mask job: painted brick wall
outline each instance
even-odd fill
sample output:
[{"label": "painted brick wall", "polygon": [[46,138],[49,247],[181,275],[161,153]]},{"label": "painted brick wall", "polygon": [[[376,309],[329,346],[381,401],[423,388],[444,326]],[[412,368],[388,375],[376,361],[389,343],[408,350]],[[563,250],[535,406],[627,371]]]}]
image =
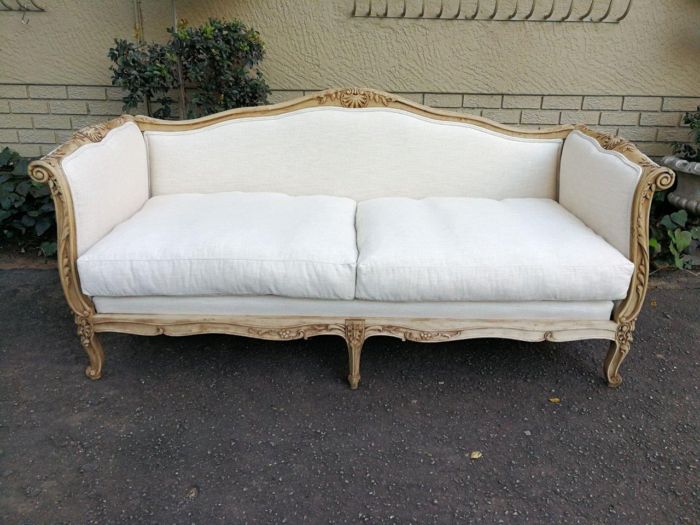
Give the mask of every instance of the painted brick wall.
[{"label": "painted brick wall", "polygon": [[[437,93],[400,93],[405,97],[430,106],[478,115],[506,124],[532,128],[537,128],[560,124],[581,123],[622,136],[634,142],[650,156],[658,157],[670,153],[673,142],[689,140],[689,130],[681,122],[684,112],[695,110],[700,103],[700,97],[564,95]],[[9,146],[25,156],[40,156],[69,138],[73,130],[106,120],[121,113],[121,89],[107,86],[79,86],[0,84],[0,147]],[[300,96],[311,91],[289,90],[274,90],[270,98],[271,102],[278,102]]]}]

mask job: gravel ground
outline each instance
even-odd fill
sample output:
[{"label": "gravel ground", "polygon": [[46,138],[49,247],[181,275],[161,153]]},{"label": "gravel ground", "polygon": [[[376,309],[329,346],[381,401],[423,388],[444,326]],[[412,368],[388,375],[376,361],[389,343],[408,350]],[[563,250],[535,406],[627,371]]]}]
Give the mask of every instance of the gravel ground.
[{"label": "gravel ground", "polygon": [[[364,349],[361,389],[352,392],[345,383],[346,352],[341,338],[326,337],[281,343],[215,335],[174,338],[103,334],[107,358],[103,380],[91,383],[82,373],[86,362],[54,270],[4,270],[0,278],[0,523],[364,523],[700,523],[700,280],[670,276],[656,281],[638,325],[636,340],[622,370],[625,381],[618,391],[605,386],[601,370],[608,343],[592,341],[559,344],[485,340],[423,345],[386,338],[370,339]],[[469,459],[473,450],[482,453],[481,459]]]}]

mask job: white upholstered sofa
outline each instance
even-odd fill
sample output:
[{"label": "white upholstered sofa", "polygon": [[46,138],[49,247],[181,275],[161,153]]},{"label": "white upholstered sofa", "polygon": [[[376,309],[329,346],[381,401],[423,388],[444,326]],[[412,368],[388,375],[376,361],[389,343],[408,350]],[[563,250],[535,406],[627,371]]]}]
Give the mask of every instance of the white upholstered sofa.
[{"label": "white upholstered sofa", "polygon": [[592,338],[612,340],[603,370],[610,385],[620,384],[619,367],[627,353],[646,289],[648,270],[648,213],[653,191],[670,187],[674,173],[653,163],[627,141],[578,126],[564,126],[543,130],[517,130],[481,118],[432,109],[377,90],[331,90],[272,106],[238,109],[195,120],[174,122],[128,115],[80,131],[67,143],[30,166],[31,177],[52,186],[59,229],[59,269],[64,292],[75,317],[81,342],[91,359],[86,374],[95,380],[101,376],[103,352],[95,333],[109,331],[146,335],[220,333],[279,340],[334,334],[346,339],[349,355],[349,383],[358,387],[361,346],[368,337],[383,335],[427,342],[483,337],[560,341]]}]

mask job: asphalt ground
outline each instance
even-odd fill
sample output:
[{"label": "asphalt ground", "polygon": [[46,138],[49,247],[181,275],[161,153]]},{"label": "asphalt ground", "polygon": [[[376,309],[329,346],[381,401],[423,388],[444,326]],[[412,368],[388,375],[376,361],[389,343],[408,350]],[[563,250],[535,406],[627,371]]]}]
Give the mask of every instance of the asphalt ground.
[{"label": "asphalt ground", "polygon": [[18,269],[0,272],[0,523],[422,523],[563,523],[700,524],[700,279],[672,274],[654,280],[639,322],[632,351],[622,367],[623,385],[618,389],[608,389],[601,373],[607,342],[533,343],[487,339],[427,345],[372,337],[364,347],[360,390],[351,391],[346,382],[346,349],[341,338],[321,337],[306,341],[272,342],[217,335],[176,338],[102,334],[106,357],[103,379],[92,383],[83,374],[86,361],[54,270]]}]

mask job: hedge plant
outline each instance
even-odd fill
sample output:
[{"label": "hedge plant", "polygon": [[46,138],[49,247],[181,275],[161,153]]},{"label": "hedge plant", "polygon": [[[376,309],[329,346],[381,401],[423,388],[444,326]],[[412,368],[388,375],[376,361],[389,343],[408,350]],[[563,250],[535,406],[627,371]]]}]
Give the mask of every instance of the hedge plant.
[{"label": "hedge plant", "polygon": [[691,215],[684,210],[679,210],[666,201],[668,191],[656,193],[652,202],[650,222],[650,239],[649,243],[651,264],[657,269],[670,268],[686,269],[692,267],[691,253],[695,252],[700,245],[700,217]]},{"label": "hedge plant", "polygon": [[[689,216],[685,210],[676,210],[666,202],[666,192],[656,194],[652,209],[652,213],[650,233],[650,247],[652,262],[657,267],[674,266],[678,268],[687,268],[691,267],[690,253],[696,251],[700,243],[700,216]],[[683,118],[683,123],[689,126],[692,138],[690,142],[674,144],[674,154],[690,162],[700,162],[700,106],[697,111],[686,113]]]},{"label": "hedge plant", "polygon": [[217,19],[210,19],[203,26],[189,27],[184,21],[176,28],[167,28],[170,37],[167,43],[135,43],[115,38],[115,45],[107,52],[111,62],[112,84],[123,88],[127,92],[123,99],[125,111],[129,111],[145,102],[148,114],[161,118],[172,118],[174,101],[171,94],[174,90],[179,90],[186,106],[180,113],[181,117],[193,118],[236,107],[265,104],[270,90],[258,66],[264,55],[264,45],[258,32],[238,20],[225,21]]},{"label": "hedge plant", "polygon": [[34,249],[47,257],[56,253],[54,208],[48,185],[35,184],[28,176],[27,169],[29,159],[24,158],[6,146],[0,153],[0,243],[5,244],[13,244],[23,250]]},{"label": "hedge plant", "polygon": [[683,118],[683,123],[690,127],[692,135],[692,141],[687,143],[678,143],[674,144],[674,153],[681,158],[693,162],[700,162],[700,106],[698,106],[697,111],[686,113]]},{"label": "hedge plant", "polygon": [[[123,39],[115,40],[115,47],[109,49],[108,56],[114,63],[110,68],[113,72],[112,83],[123,88],[126,93],[122,100],[124,104],[123,108],[125,112],[136,107],[140,102],[145,102],[148,114],[158,118],[170,118],[173,100],[168,94],[177,84],[174,74],[177,62],[176,57],[163,46],[159,44],[136,44]],[[159,105],[158,109],[153,109],[154,102]]]}]

